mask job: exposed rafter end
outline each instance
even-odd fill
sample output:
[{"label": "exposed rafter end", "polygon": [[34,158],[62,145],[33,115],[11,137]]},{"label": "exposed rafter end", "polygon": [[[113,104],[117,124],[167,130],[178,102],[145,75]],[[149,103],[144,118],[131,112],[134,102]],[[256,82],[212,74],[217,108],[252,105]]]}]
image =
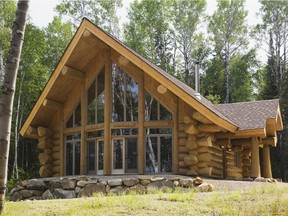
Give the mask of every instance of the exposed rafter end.
[{"label": "exposed rafter end", "polygon": [[157,91],[161,94],[163,94],[167,92],[167,88],[165,86],[161,85],[160,84],[157,88]]},{"label": "exposed rafter end", "polygon": [[70,67],[66,66],[63,67],[61,72],[63,76],[68,76],[74,78],[81,79],[83,77],[83,73],[80,71]]},{"label": "exposed rafter end", "polygon": [[277,137],[267,137],[265,138],[264,138],[260,140],[261,144],[268,145],[272,145],[274,148],[277,144]]},{"label": "exposed rafter end", "polygon": [[29,137],[34,138],[38,138],[37,129],[37,128],[30,126],[29,126],[26,131],[26,135]]},{"label": "exposed rafter end", "polygon": [[62,104],[58,102],[53,101],[48,99],[45,99],[42,104],[45,108],[46,107],[58,110],[58,109],[62,109],[63,108],[63,104]]}]

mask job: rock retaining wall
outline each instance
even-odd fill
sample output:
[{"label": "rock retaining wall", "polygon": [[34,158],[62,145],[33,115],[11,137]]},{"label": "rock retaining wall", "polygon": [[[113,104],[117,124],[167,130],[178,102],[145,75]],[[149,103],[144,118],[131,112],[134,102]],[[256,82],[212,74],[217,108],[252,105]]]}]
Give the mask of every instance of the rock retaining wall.
[{"label": "rock retaining wall", "polygon": [[42,179],[36,179],[26,180],[18,183],[16,187],[11,190],[10,195],[10,201],[31,200],[61,199],[84,197],[91,197],[95,193],[99,193],[106,195],[111,193],[118,194],[141,193],[152,193],[158,190],[163,190],[168,189],[173,191],[177,187],[189,188],[197,190],[197,191],[206,192],[212,191],[214,186],[210,184],[204,183],[202,179],[198,177],[194,179],[190,178],[183,178],[175,176],[171,178],[147,176],[138,176],[134,178],[125,178],[102,179],[93,177],[79,176],[80,177],[63,178],[59,177]]}]

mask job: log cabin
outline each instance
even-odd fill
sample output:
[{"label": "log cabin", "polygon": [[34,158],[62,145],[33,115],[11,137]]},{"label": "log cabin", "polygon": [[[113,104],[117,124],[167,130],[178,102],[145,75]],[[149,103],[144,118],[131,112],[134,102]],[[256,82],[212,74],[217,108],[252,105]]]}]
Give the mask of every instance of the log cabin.
[{"label": "log cabin", "polygon": [[[38,140],[38,148],[42,150],[38,157],[41,165],[39,172],[41,177],[79,175],[95,175],[169,173],[195,176],[197,175],[218,178],[227,178],[240,179],[250,177],[254,178],[261,176],[272,179],[270,156],[270,148],[275,147],[277,143],[277,131],[281,131],[283,127],[279,105],[279,100],[270,100],[214,105],[194,90],[156,66],[144,58],[115,38],[93,24],[88,19],[84,19],[68,46],[21,129],[21,136]],[[263,156],[259,157],[260,150]]]}]

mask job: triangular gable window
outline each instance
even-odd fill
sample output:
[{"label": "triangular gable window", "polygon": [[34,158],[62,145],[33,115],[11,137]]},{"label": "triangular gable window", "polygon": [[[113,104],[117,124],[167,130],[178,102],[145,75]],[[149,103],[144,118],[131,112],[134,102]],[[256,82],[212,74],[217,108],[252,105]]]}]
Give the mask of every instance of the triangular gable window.
[{"label": "triangular gable window", "polygon": [[145,92],[145,121],[155,121],[164,120],[168,121],[172,120],[172,115],[164,106],[163,107],[159,101],[158,101],[152,96],[149,93]]},{"label": "triangular gable window", "polygon": [[67,121],[66,122],[66,128],[78,127],[81,126],[81,103],[78,103],[78,104],[71,114]]}]

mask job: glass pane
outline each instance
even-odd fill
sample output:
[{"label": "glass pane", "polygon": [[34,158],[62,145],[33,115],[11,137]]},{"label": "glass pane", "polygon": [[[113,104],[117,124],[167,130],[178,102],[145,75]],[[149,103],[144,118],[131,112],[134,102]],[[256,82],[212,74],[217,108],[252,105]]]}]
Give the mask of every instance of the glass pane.
[{"label": "glass pane", "polygon": [[123,140],[121,139],[114,139],[113,142],[113,169],[123,169]]},{"label": "glass pane", "polygon": [[161,137],[160,140],[160,156],[161,160],[160,164],[161,168],[160,167],[160,172],[172,172],[172,137],[170,136],[168,137]]},{"label": "glass pane", "polygon": [[82,126],[81,125],[81,103],[79,103],[75,110],[75,118],[74,127]]},{"label": "glass pane", "polygon": [[73,143],[68,142],[67,144],[66,142],[66,175],[73,175]]},{"label": "glass pane", "polygon": [[78,141],[79,142],[74,142],[75,144],[75,158],[74,165],[75,169],[74,171],[74,175],[79,175],[80,173],[80,142]]},{"label": "glass pane", "polygon": [[102,130],[98,130],[96,131],[88,132],[87,134],[87,138],[88,138],[103,137],[104,135],[104,131]]},{"label": "glass pane", "polygon": [[146,173],[158,173],[158,154],[157,141],[157,137],[150,137],[148,136],[146,140]]},{"label": "glass pane", "polygon": [[98,170],[103,170],[104,164],[104,141],[98,141]]},{"label": "glass pane", "polygon": [[137,147],[137,138],[128,138],[126,141],[126,171],[129,172],[137,172],[137,160],[138,156]]},{"label": "glass pane", "polygon": [[87,118],[87,123],[88,125],[93,124],[95,124],[96,123],[95,118],[96,109],[95,111],[96,104],[95,95],[96,92],[95,87],[95,80],[94,80],[88,90],[88,96],[87,94],[88,99],[87,97],[88,102],[87,109],[88,107]]},{"label": "glass pane", "polygon": [[170,112],[164,107],[160,104],[160,120],[168,120],[166,121],[172,120],[172,116]]},{"label": "glass pane", "polygon": [[124,109],[125,103],[124,99],[125,79],[125,75],[121,69],[115,64],[113,64],[112,69],[112,76],[113,96],[113,102],[112,111],[113,109],[112,117],[112,121],[115,122],[124,121]]},{"label": "glass pane", "polygon": [[72,128],[73,126],[73,112],[67,121],[66,124],[66,128]]},{"label": "glass pane", "polygon": [[145,93],[145,121],[156,120],[158,120],[158,114],[157,116],[158,110],[157,102],[150,94],[146,93]]},{"label": "glass pane", "polygon": [[104,98],[105,81],[105,70],[104,67],[97,77],[97,123],[104,123],[104,102],[105,96]]},{"label": "glass pane", "polygon": [[120,135],[137,135],[138,133],[138,129],[136,128],[128,128],[130,129],[126,128],[128,129],[112,129],[111,131],[111,135],[115,135],[114,136],[118,135],[122,136]]},{"label": "glass pane", "polygon": [[150,128],[146,130],[146,134],[172,134],[172,128]]},{"label": "glass pane", "polygon": [[137,121],[138,119],[138,85],[130,76],[126,74],[126,119],[127,117],[126,121]]},{"label": "glass pane", "polygon": [[96,157],[95,156],[95,142],[96,141],[92,140],[87,142],[88,144],[88,171],[95,171],[95,161]]}]

